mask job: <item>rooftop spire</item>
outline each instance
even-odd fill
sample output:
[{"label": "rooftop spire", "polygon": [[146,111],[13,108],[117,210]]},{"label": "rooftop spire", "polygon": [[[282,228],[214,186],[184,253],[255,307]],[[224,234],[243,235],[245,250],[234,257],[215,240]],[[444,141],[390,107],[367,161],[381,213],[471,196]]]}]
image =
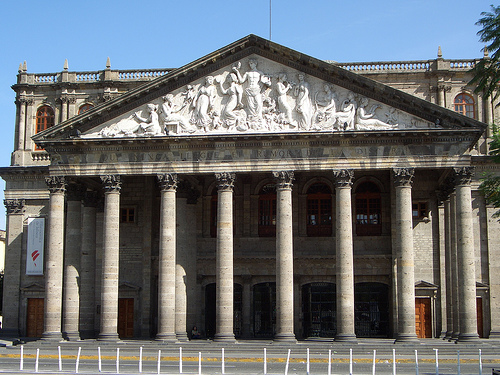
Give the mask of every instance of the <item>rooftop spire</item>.
[{"label": "rooftop spire", "polygon": [[110,59],[111,58],[107,57],[106,65],[106,69],[110,69],[111,65],[110,63]]},{"label": "rooftop spire", "polygon": [[63,69],[66,71],[69,69],[68,65],[68,61],[66,58],[65,60]]},{"label": "rooftop spire", "polygon": [[437,57],[440,58],[442,58],[442,51],[441,46],[438,46],[438,53]]},{"label": "rooftop spire", "polygon": [[23,64],[23,68],[22,68],[25,73],[27,70],[27,66],[26,59]]}]

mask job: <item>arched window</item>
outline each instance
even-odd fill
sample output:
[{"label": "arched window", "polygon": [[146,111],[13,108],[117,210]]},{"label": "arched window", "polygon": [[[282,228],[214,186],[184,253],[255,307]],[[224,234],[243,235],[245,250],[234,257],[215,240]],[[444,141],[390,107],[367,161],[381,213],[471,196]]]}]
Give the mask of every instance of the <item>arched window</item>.
[{"label": "arched window", "polygon": [[86,103],[81,106],[80,107],[78,113],[79,114],[81,114],[93,108],[94,106],[92,104]]},{"label": "arched window", "polygon": [[463,93],[461,93],[455,97],[454,104],[455,112],[456,112],[471,118],[475,118],[475,107],[474,100],[470,95]]},{"label": "arched window", "polygon": [[48,105],[44,105],[37,110],[36,117],[36,133],[38,133],[49,128],[53,126],[55,122],[55,117],[53,109],[49,106]]},{"label": "arched window", "polygon": [[276,234],[276,188],[274,184],[266,184],[261,190],[259,197],[259,213],[258,232],[260,237],[274,237]]},{"label": "arched window", "polygon": [[370,182],[365,182],[358,186],[356,190],[356,234],[359,236],[368,236],[381,235],[382,228],[381,223],[381,198],[380,191],[374,183]]},{"label": "arched window", "polygon": [[332,203],[331,190],[326,184],[320,183],[316,183],[309,188],[307,192],[307,235],[312,237],[325,236],[332,236]]}]

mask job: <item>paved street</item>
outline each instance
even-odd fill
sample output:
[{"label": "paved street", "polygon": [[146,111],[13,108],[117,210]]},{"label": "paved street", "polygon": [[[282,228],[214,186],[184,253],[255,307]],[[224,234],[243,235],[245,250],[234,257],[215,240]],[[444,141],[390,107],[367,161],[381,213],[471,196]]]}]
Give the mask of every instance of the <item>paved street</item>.
[{"label": "paved street", "polygon": [[[396,374],[417,374],[415,350],[417,350],[419,374],[436,374],[436,353],[434,349],[438,349],[438,374],[481,374],[492,374],[492,368],[500,368],[500,343],[488,342],[477,345],[451,344],[438,340],[425,340],[419,346],[395,344],[388,340],[365,340],[352,347],[352,364],[350,363],[351,347],[336,343],[308,341],[290,345],[278,345],[270,341],[243,341],[230,345],[224,345],[207,341],[200,341],[178,344],[165,344],[153,341],[127,341],[116,343],[106,343],[89,340],[78,342],[49,343],[38,341],[9,347],[0,348],[0,373],[8,374],[21,373],[36,373],[38,348],[38,372],[48,374],[72,373],[97,374],[101,372],[109,374],[158,374],[158,355],[161,354],[160,374],[199,374],[199,353],[201,353],[201,374],[222,374],[222,352],[224,348],[224,374],[286,374],[288,350],[290,349],[290,358],[288,366],[288,374],[308,374],[307,351],[309,347],[309,374],[328,374],[329,363],[328,357],[331,350],[331,374],[349,374],[352,367],[352,374],[373,374],[373,351],[376,350],[375,365],[375,374],[393,374],[393,349],[395,349]],[[264,347],[266,351],[266,372],[264,372]],[[179,354],[182,349],[182,364],[179,360]],[[481,358],[482,370],[480,367],[479,350],[481,350]],[[460,357],[460,372],[458,365],[458,350]],[[117,349],[119,349],[119,359],[117,365]],[[61,362],[59,362],[59,346],[61,353]],[[21,349],[23,358],[21,371]],[[99,370],[99,350],[101,361]]]}]

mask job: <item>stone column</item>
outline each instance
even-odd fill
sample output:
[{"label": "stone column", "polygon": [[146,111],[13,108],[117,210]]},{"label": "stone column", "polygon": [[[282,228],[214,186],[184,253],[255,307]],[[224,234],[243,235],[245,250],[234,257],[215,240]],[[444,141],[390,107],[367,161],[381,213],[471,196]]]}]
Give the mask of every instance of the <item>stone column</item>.
[{"label": "stone column", "polygon": [[351,191],[352,181],[354,173],[353,170],[342,169],[333,171],[336,188],[336,279],[337,301],[336,305],[337,313],[337,332],[335,337],[335,341],[343,341],[356,342],[354,308],[354,268],[353,253]]},{"label": "stone column", "polygon": [[62,340],[61,326],[63,274],[64,231],[64,205],[66,186],[65,178],[60,176],[46,177],[46,182],[50,191],[49,206],[48,228],[47,233],[47,247],[45,269],[45,290],[44,321],[44,331],[42,338],[48,340]]},{"label": "stone column", "polygon": [[96,267],[96,218],[97,196],[96,192],[90,191],[86,191],[83,200],[82,227],[82,234],[80,268],[80,334],[82,339],[91,338],[95,337],[95,289]]},{"label": "stone column", "polygon": [[477,331],[476,290],[475,265],[475,253],[473,237],[472,207],[471,190],[471,181],[474,171],[473,167],[465,167],[463,168],[455,168],[456,183],[457,247],[458,278],[459,292],[459,320],[460,330],[458,341],[471,341],[479,339]]},{"label": "stone column", "polygon": [[79,327],[80,292],[79,288],[81,245],[82,244],[81,201],[83,197],[82,186],[74,184],[69,184],[67,191],[66,232],[64,258],[64,279],[63,294],[64,298],[63,305],[63,334],[64,338],[70,341],[80,340]]},{"label": "stone column", "polygon": [[272,173],[276,179],[277,203],[276,240],[276,301],[277,305],[276,324],[276,330],[275,341],[296,341],[294,331],[294,294],[293,290],[294,284],[293,261],[293,226],[292,203],[292,186],[294,178],[294,171],[280,171]]},{"label": "stone column", "polygon": [[2,310],[3,314],[2,329],[1,333],[3,337],[19,337],[19,307],[20,299],[19,290],[20,292],[19,284],[21,277],[21,271],[22,267],[21,263],[22,255],[23,231],[23,224],[25,199],[5,199],[4,203],[7,209],[5,263],[8,266],[4,268],[3,302]]},{"label": "stone column", "polygon": [[453,289],[452,274],[451,267],[452,269],[452,263],[451,259],[452,255],[451,246],[451,229],[450,220],[451,208],[450,197],[445,192],[443,197],[444,209],[444,213],[445,259],[445,276],[446,294],[445,298],[446,308],[446,331],[444,339],[451,339],[453,332],[453,316],[451,306],[453,306],[452,289]]},{"label": "stone column", "polygon": [[459,287],[458,282],[457,250],[456,223],[456,194],[453,192],[450,196],[450,272],[451,281],[450,290],[452,302],[451,307],[450,305],[453,327],[452,334],[450,338],[450,341],[458,338],[460,328],[459,325],[459,300],[458,291]]},{"label": "stone column", "polygon": [[67,112],[69,99],[67,96],[62,96],[59,100],[61,104],[61,122],[63,122],[67,120],[68,118],[68,110]]},{"label": "stone column", "polygon": [[119,266],[119,234],[120,224],[119,220],[120,208],[120,195],[121,183],[120,176],[116,175],[101,176],[104,190],[104,212],[103,235],[102,273],[101,282],[101,309],[100,332],[97,340],[110,341],[119,341],[118,330]]},{"label": "stone column", "polygon": [[28,101],[26,98],[20,98],[16,102],[18,105],[18,126],[16,150],[24,150],[25,135],[26,123],[26,105]]},{"label": "stone column", "polygon": [[175,299],[176,247],[176,204],[177,174],[165,174],[157,176],[161,191],[160,216],[160,237],[159,260],[158,301],[158,331],[156,339],[160,340],[173,342],[177,341],[175,333]]},{"label": "stone column", "polygon": [[233,312],[234,294],[233,271],[233,188],[235,177],[234,173],[223,172],[215,174],[218,185],[217,231],[216,246],[216,328],[215,341],[235,341],[234,334]]},{"label": "stone column", "polygon": [[395,187],[396,205],[395,221],[396,225],[394,233],[395,238],[394,245],[396,247],[397,261],[397,286],[398,308],[398,329],[396,342],[418,341],[416,334],[415,315],[415,294],[414,271],[413,234],[411,184],[414,173],[413,168],[399,168],[393,170],[393,174]]},{"label": "stone column", "polygon": [[243,281],[242,298],[242,338],[248,339],[252,337],[252,319],[251,312],[253,311],[252,304],[252,276],[247,274],[242,276]]}]

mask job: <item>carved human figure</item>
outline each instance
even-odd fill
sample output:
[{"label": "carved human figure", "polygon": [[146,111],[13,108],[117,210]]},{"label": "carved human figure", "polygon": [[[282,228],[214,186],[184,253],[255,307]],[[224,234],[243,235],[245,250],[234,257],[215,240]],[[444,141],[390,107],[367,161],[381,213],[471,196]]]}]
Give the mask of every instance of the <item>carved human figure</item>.
[{"label": "carved human figure", "polygon": [[349,92],[347,99],[342,103],[342,110],[336,113],[337,117],[337,124],[341,130],[355,130],[355,119],[356,115],[357,103],[352,92]]},{"label": "carved human figure", "polygon": [[303,130],[309,130],[311,126],[311,122],[313,113],[311,100],[310,97],[310,88],[309,84],[305,80],[304,74],[300,73],[298,75],[298,83],[294,89],[294,94],[297,98],[296,105],[295,109],[298,114],[298,120],[299,128]]},{"label": "carved human figure", "polygon": [[375,110],[381,106],[377,104],[373,105],[369,112],[365,111],[365,109],[369,102],[368,98],[364,97],[360,100],[360,104],[356,112],[356,122],[355,126],[356,130],[363,130],[386,129],[392,129],[398,126],[396,125],[391,125],[377,119],[373,118]]},{"label": "carved human figure", "polygon": [[248,65],[249,63],[250,70],[242,76],[239,71],[239,66],[235,66],[232,68],[238,78],[239,83],[242,84],[248,82],[245,92],[246,100],[246,108],[248,115],[248,120],[254,123],[251,127],[255,127],[255,123],[260,124],[262,120],[263,101],[261,84],[268,86],[270,85],[270,81],[261,71],[257,70],[257,59],[249,59]]},{"label": "carved human figure", "polygon": [[102,129],[98,134],[99,136],[106,137],[126,136],[145,135],[156,135],[163,134],[162,129],[159,123],[158,113],[157,112],[158,106],[154,104],[148,104],[146,108],[148,113],[148,117],[143,117],[137,112],[121,120],[117,123]]},{"label": "carved human figure", "polygon": [[162,97],[163,103],[161,109],[162,114],[165,127],[169,123],[178,123],[181,128],[185,131],[189,133],[193,133],[197,130],[196,126],[192,125],[180,112],[184,109],[185,105],[183,105],[179,108],[175,109],[174,102],[173,104],[174,98],[172,94],[168,94]]},{"label": "carved human figure", "polygon": [[316,112],[316,123],[323,123],[336,116],[336,105],[335,100],[336,96],[330,84],[325,83],[322,90],[317,91],[315,95],[314,100]]},{"label": "carved human figure", "polygon": [[207,76],[205,79],[205,84],[200,87],[192,103],[193,111],[193,115],[190,122],[194,124],[205,131],[209,131],[210,124],[212,123],[211,111],[213,107],[215,99],[216,90],[214,84],[214,78],[211,76]]},{"label": "carved human figure", "polygon": [[292,108],[288,101],[287,96],[288,91],[292,88],[292,85],[287,81],[287,77],[285,73],[280,73],[278,76],[278,80],[276,86],[276,90],[278,94],[277,103],[278,101],[278,107],[279,111],[283,114],[284,122],[289,124],[293,127],[296,127],[296,123],[294,122],[292,112]]},{"label": "carved human figure", "polygon": [[228,89],[224,88],[222,80],[219,81],[220,89],[223,95],[228,95],[228,100],[222,110],[221,115],[221,119],[223,124],[231,131],[236,126],[240,131],[246,130],[246,125],[240,124],[242,116],[236,112],[236,110],[243,107],[242,101],[242,97],[243,91],[241,86],[238,82],[238,79],[235,73],[231,73],[227,76],[226,81],[230,83]]}]

